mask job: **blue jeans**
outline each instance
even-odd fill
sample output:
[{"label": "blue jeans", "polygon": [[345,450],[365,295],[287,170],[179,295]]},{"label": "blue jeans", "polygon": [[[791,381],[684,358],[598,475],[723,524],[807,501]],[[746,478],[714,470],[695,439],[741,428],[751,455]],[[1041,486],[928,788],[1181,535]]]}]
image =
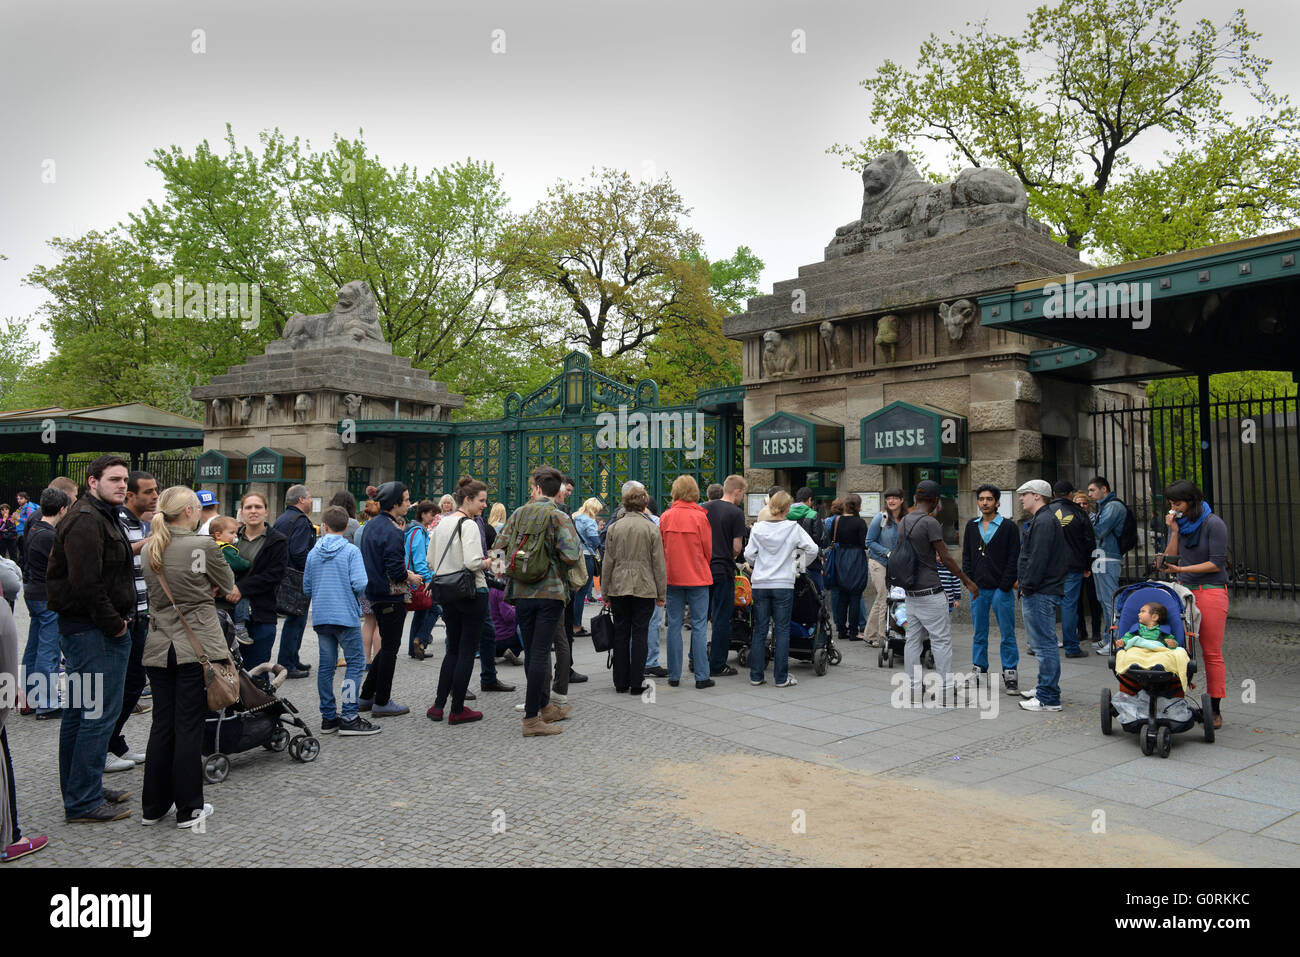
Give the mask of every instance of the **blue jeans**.
[{"label": "blue jeans", "polygon": [[[834,621],[838,623],[843,618],[847,618],[848,614],[847,602],[848,592],[839,588],[833,588],[831,592],[831,608]],[[865,596],[865,587],[859,598],[858,621],[864,626],[868,618]],[[837,637],[841,640],[849,640],[852,636],[842,633]]]},{"label": "blue jeans", "polygon": [[347,723],[358,716],[359,693],[365,664],[365,656],[360,625],[323,624],[314,626],[318,638],[320,659],[318,669],[317,680],[322,718],[328,720],[338,717],[333,692],[334,677],[340,649],[347,664],[341,691],[341,704],[342,720]]},{"label": "blue jeans", "polygon": [[1080,651],[1078,640],[1078,611],[1080,594],[1083,584],[1083,572],[1067,572],[1064,584],[1065,593],[1061,600],[1060,610],[1063,646],[1067,654]]},{"label": "blue jeans", "polygon": [[1104,566],[1103,570],[1092,569],[1092,575],[1099,603],[1101,607],[1103,636],[1108,635],[1114,616],[1114,600],[1118,585],[1121,560],[1118,555],[1114,556],[1107,555],[1103,563],[1095,563],[1099,566]]},{"label": "blue jeans", "polygon": [[250,620],[247,624],[247,629],[252,640],[251,644],[243,647],[239,652],[247,670],[251,670],[257,666],[270,661],[271,655],[275,642],[277,626],[275,622],[258,622]]},{"label": "blue jeans", "polygon": [[411,613],[411,626],[408,641],[408,654],[414,654],[414,642],[418,641],[427,649],[431,641],[431,633],[441,613],[441,607],[436,604],[428,611],[415,611]]},{"label": "blue jeans", "polygon": [[682,665],[682,629],[685,606],[689,603],[691,618],[691,654],[693,658],[695,679],[701,681],[709,679],[709,663],[707,653],[707,626],[710,586],[676,586],[668,585],[666,594],[668,662],[669,680],[680,680]]},{"label": "blue jeans", "polygon": [[664,608],[656,604],[652,613],[647,636],[647,654],[646,665],[647,669],[659,666],[660,652],[660,631],[664,618]]},{"label": "blue jeans", "polygon": [[711,596],[711,604],[710,615],[712,622],[710,661],[711,672],[717,672],[727,666],[731,636],[731,628],[735,605],[735,573],[719,573],[715,570]]},{"label": "blue jeans", "polygon": [[66,816],[73,818],[93,810],[104,803],[102,779],[108,746],[122,705],[125,677],[132,646],[131,631],[119,637],[110,637],[93,627],[88,630],[61,636],[62,650],[67,662],[68,706],[63,713],[59,743],[59,761],[60,781]]},{"label": "blue jeans", "polygon": [[754,630],[752,635],[749,662],[751,682],[762,680],[765,670],[765,647],[769,621],[774,634],[774,678],[777,684],[784,683],[788,674],[790,623],[794,597],[794,588],[780,589],[759,588],[752,591],[753,597]]},{"label": "blue jeans", "polygon": [[22,667],[25,674],[25,691],[29,706],[34,708],[37,713],[46,713],[58,709],[58,675],[60,656],[60,648],[57,613],[48,610],[46,601],[25,600],[30,617],[29,633],[22,660]]},{"label": "blue jeans", "polygon": [[1015,601],[1013,592],[1009,589],[981,588],[979,596],[971,600],[971,613],[974,626],[973,651],[972,656],[973,664],[985,672],[989,666],[988,644],[989,632],[989,612],[991,608],[997,622],[1001,636],[1000,651],[1001,665],[1004,671],[1018,668],[1019,654],[1015,633]]},{"label": "blue jeans", "polygon": [[242,623],[245,624],[248,622],[250,613],[250,601],[246,598],[241,598],[239,602],[235,604],[232,614],[232,622],[237,625]]},{"label": "blue jeans", "polygon": [[1056,612],[1061,602],[1061,596],[1035,594],[1022,596],[1022,612],[1029,639],[1036,653],[1038,666],[1037,698],[1043,705],[1060,705],[1059,677],[1060,673],[1060,655],[1056,643]]},{"label": "blue jeans", "polygon": [[289,669],[296,669],[302,667],[299,657],[299,652],[307,620],[307,615],[285,617],[280,636],[280,651],[277,659],[278,663]]}]

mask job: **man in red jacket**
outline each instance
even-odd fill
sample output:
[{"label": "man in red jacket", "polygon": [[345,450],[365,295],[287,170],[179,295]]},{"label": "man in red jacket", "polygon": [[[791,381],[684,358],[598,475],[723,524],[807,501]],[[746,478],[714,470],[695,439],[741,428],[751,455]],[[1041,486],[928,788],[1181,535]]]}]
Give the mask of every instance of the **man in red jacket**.
[{"label": "man in red jacket", "polygon": [[711,568],[712,532],[705,509],[699,505],[699,487],[691,475],[682,475],[675,480],[671,489],[673,504],[660,518],[660,530],[664,544],[667,574],[667,633],[669,684],[674,687],[679,685],[682,666],[682,629],[684,605],[689,602],[691,617],[691,648],[697,689],[712,687],[716,683],[709,677],[709,660],[707,652],[707,623],[710,593],[713,583]]}]

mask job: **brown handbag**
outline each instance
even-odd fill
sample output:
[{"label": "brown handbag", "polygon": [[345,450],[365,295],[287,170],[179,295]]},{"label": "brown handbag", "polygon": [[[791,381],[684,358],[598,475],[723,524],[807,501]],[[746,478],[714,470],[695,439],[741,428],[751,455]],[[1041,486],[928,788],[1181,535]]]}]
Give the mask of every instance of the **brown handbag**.
[{"label": "brown handbag", "polygon": [[238,671],[230,660],[212,662],[204,652],[201,644],[175,602],[164,575],[158,571],[158,580],[177,614],[195,652],[204,668],[204,681],[206,692],[208,709],[217,712],[235,704],[240,700],[240,688]]}]

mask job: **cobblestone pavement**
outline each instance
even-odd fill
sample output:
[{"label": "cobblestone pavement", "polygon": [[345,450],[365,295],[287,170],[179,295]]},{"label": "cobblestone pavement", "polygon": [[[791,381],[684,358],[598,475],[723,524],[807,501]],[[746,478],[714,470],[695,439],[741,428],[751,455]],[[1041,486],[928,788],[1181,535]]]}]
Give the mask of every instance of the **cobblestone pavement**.
[{"label": "cobblestone pavement", "polygon": [[[698,692],[688,676],[679,689],[657,681],[651,701],[615,694],[603,664],[585,638],[576,642],[576,664],[592,681],[570,687],[575,714],[555,739],[522,739],[513,705],[522,699],[522,669],[499,664],[501,678],[520,685],[520,694],[479,694],[483,722],[457,728],[424,719],[442,657],[436,629],[433,661],[399,656],[394,698],[412,708],[412,715],[382,720],[384,733],[368,738],[323,737],[320,757],[309,765],[261,749],[233,757],[229,779],[205,790],[216,810],[204,833],[138,828],[141,769],[106,776],[108,785],[133,791],[131,820],[107,825],[64,825],[57,776],[57,724],[10,717],[21,823],[28,832],[49,834],[50,848],[14,866],[50,866],[283,864],[303,866],[483,864],[574,865],[800,865],[814,862],[730,831],[708,829],[673,811],[672,767],[736,755],[766,755],[899,779],[924,779],[937,788],[990,788],[1011,795],[1042,794],[1078,809],[1077,827],[1086,830],[1097,807],[1106,810],[1111,829],[1136,826],[1186,847],[1198,847],[1226,861],[1296,867],[1300,857],[1300,627],[1234,620],[1224,649],[1229,668],[1224,727],[1213,745],[1202,742],[1199,727],[1176,738],[1171,758],[1142,757],[1133,734],[1100,735],[1097,704],[1100,688],[1114,683],[1101,657],[1062,661],[1063,712],[1044,716],[1022,712],[1005,693],[983,700],[991,719],[974,709],[902,709],[891,706],[891,672],[876,666],[876,652],[857,642],[842,646],[844,662],[819,679],[806,663],[792,662],[797,688],[751,687],[743,674]],[[314,670],[311,678],[286,682],[283,691],[314,729],[320,725]],[[955,669],[968,662],[971,628],[957,618]],[[150,717],[142,714],[127,724],[128,742],[143,751]],[[302,658],[316,662],[316,636],[308,629]],[[1032,682],[1034,658],[1021,659],[1022,687]],[[19,602],[21,635],[27,617]]]}]

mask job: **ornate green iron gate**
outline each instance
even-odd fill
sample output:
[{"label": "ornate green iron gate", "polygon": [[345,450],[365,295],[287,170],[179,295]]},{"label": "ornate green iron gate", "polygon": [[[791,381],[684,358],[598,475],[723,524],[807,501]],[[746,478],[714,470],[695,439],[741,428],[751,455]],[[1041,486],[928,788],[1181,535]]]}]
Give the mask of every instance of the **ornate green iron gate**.
[{"label": "ornate green iron gate", "polygon": [[460,475],[468,474],[487,483],[490,501],[503,501],[511,510],[528,498],[527,476],[540,464],[550,464],[573,477],[576,486],[569,504],[575,509],[589,497],[599,497],[608,510],[615,507],[623,483],[634,478],[644,483],[662,505],[666,505],[672,481],[680,474],[693,474],[702,490],[733,472],[743,473],[742,396],[738,389],[711,390],[692,406],[659,406],[657,382],[644,379],[633,388],[591,370],[589,356],[576,351],[567,356],[560,374],[530,395],[508,394],[501,419],[449,423],[449,439],[402,439],[398,442],[397,477],[412,489],[412,498],[449,492]]}]

